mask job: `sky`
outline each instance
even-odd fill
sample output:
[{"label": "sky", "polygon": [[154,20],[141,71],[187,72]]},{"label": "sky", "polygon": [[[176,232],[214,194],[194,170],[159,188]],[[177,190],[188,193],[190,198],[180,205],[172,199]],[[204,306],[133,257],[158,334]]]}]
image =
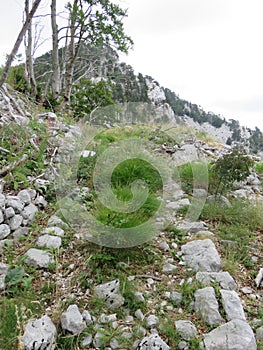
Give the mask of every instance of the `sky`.
[{"label": "sky", "polygon": [[[219,114],[227,119],[238,119],[242,125],[252,128],[258,126],[263,132],[263,47],[262,43],[263,25],[262,15],[263,11],[263,0],[127,0],[113,0],[128,10],[128,16],[125,20],[125,31],[134,39],[134,47],[127,56],[121,55],[122,60],[132,65],[136,72],[152,76],[162,85],[172,90],[180,97],[203,107],[204,111],[209,111]],[[21,27],[22,15],[24,0],[1,0],[0,10],[0,63],[4,62],[5,54],[10,51]],[[47,40],[39,49],[37,55],[50,50],[51,41]],[[42,14],[49,8],[49,0],[42,0]],[[64,7],[64,0],[58,0],[59,11]],[[43,39],[51,36],[49,31],[44,31]]]}]

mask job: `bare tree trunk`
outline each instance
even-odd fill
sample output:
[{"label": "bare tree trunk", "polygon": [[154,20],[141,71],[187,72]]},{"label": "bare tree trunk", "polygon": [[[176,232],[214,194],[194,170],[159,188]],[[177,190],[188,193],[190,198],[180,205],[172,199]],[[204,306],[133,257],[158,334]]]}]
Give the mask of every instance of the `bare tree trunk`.
[{"label": "bare tree trunk", "polygon": [[[33,60],[32,39],[32,21],[30,21],[27,32],[26,48],[26,76],[29,84],[31,88],[31,92],[34,97],[36,97],[37,93],[37,88],[34,73]],[[25,10],[26,18],[28,18],[29,14],[29,0],[25,0]]]},{"label": "bare tree trunk", "polygon": [[56,98],[59,96],[61,87],[60,74],[59,58],[58,37],[58,29],[56,21],[56,0],[52,0],[51,7],[51,14],[52,36],[52,85],[52,96]]},{"label": "bare tree trunk", "polygon": [[35,0],[32,6],[32,8],[26,19],[26,20],[19,34],[12,50],[8,58],[1,77],[0,82],[0,88],[4,84],[7,78],[10,67],[15,56],[17,52],[25,34],[38,7],[41,1],[42,0]]},{"label": "bare tree trunk", "polygon": [[[70,19],[70,32],[69,53],[69,61],[67,67],[66,66],[65,83],[64,101],[65,105],[70,103],[70,99],[72,84],[74,70],[75,54],[76,54],[75,49],[75,27],[76,19],[73,15]],[[77,4],[78,0],[74,0],[74,5]]]}]

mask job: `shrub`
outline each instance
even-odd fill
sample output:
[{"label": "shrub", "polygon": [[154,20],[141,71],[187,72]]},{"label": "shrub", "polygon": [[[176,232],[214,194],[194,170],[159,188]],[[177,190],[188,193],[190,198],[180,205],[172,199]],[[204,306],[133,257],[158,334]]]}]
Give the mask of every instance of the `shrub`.
[{"label": "shrub", "polygon": [[210,169],[210,191],[216,195],[223,194],[232,188],[235,181],[239,182],[245,180],[249,176],[251,167],[254,165],[253,159],[248,155],[246,151],[243,147],[235,146],[230,152],[224,155],[218,159],[212,165]]}]

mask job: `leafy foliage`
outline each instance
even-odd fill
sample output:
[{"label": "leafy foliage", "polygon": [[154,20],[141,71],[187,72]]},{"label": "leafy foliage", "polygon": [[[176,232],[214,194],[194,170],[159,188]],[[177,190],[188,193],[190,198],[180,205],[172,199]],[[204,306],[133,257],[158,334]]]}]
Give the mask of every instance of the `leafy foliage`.
[{"label": "leafy foliage", "polygon": [[85,117],[91,113],[95,108],[102,107],[109,105],[114,103],[112,96],[112,90],[110,84],[103,80],[96,83],[88,79],[81,79],[79,84],[75,85],[74,87],[71,106],[74,112],[74,117],[79,118]]},{"label": "leafy foliage", "polygon": [[245,180],[249,176],[251,167],[254,165],[253,159],[249,156],[244,148],[239,146],[235,146],[230,152],[224,155],[217,160],[212,166],[210,170],[210,191],[216,195],[225,193],[226,191],[231,189],[235,181],[239,182]]}]

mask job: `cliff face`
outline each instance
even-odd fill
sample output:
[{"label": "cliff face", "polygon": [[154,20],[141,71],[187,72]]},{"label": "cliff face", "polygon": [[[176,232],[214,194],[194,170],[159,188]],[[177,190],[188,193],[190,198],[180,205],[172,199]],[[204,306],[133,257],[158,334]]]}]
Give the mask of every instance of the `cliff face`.
[{"label": "cliff face", "polygon": [[[157,116],[164,116],[163,120],[168,122],[175,120],[179,123],[189,125],[198,130],[207,132],[224,143],[230,145],[234,142],[240,142],[250,147],[251,152],[256,153],[263,151],[263,133],[257,128],[253,130],[241,126],[237,120],[228,120],[211,112],[204,111],[202,107],[194,103],[182,99],[174,92],[167,88],[163,87],[153,78],[147,75],[140,74],[135,74],[134,70],[131,66],[119,61],[118,55],[114,50],[107,48],[96,48],[83,46],[80,51],[77,67],[74,73],[74,80],[77,84],[81,78],[94,79],[94,78],[107,80],[112,85],[114,101],[119,103],[134,102],[143,102],[152,104]],[[35,67],[36,71],[36,76],[43,76],[42,82],[46,84],[49,79],[49,74],[42,74],[50,69],[50,53],[36,59]]]}]

